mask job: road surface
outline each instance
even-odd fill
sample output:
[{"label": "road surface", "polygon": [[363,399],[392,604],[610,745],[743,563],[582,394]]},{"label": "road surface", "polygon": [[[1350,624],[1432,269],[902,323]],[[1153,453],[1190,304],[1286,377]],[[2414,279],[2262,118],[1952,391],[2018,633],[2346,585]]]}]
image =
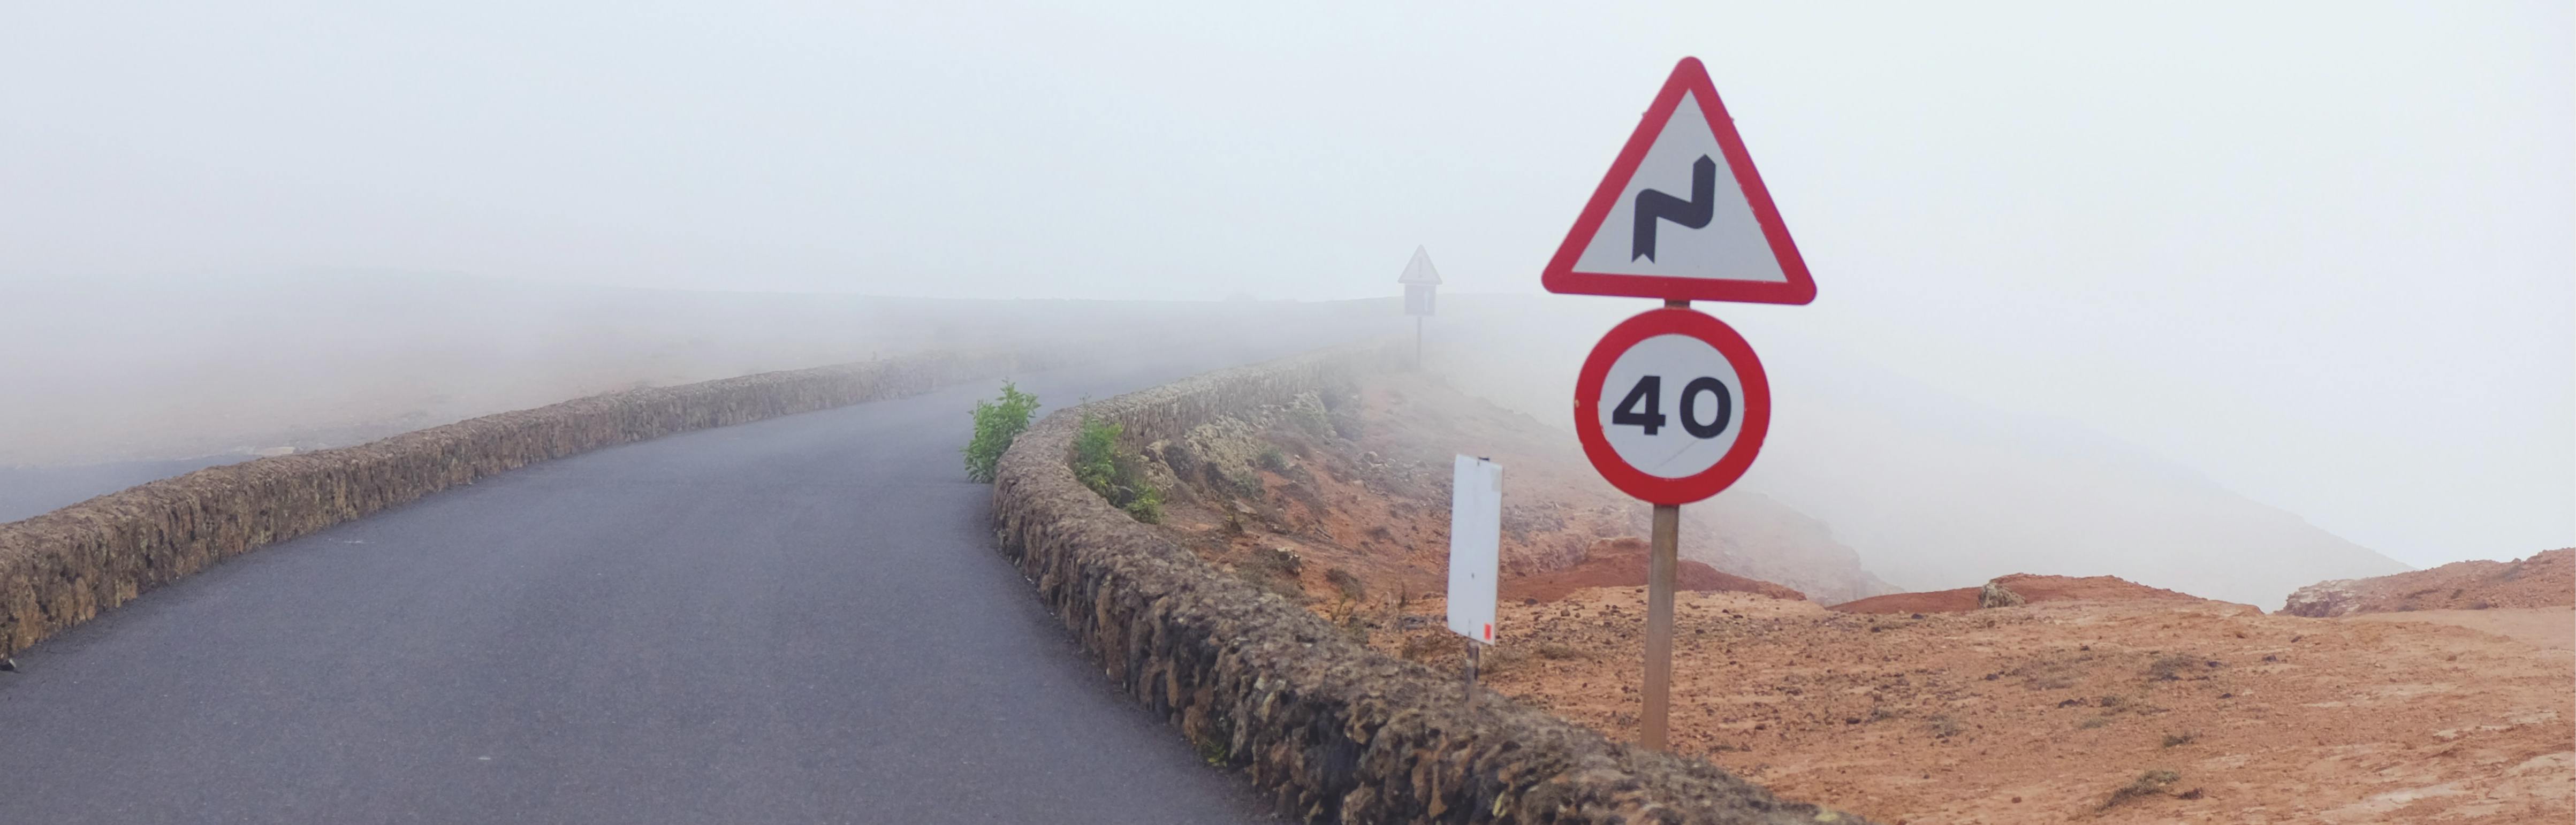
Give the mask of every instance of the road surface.
[{"label": "road surface", "polygon": [[[1223,823],[1269,819],[1245,782],[1200,764],[1183,738],[1112,689],[992,545],[988,487],[964,481],[959,458],[972,399],[994,393],[991,381],[950,390],[622,446],[523,469],[232,560],[18,654],[20,673],[0,673],[0,823],[988,823]],[[1146,368],[1076,368],[1023,378],[1050,405],[1110,396],[1243,359],[1203,353]]]}]

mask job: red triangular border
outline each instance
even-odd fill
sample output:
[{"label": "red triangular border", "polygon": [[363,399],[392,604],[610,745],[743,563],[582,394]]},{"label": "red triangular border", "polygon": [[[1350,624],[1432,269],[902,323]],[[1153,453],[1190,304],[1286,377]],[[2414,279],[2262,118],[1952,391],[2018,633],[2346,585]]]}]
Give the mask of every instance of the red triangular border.
[{"label": "red triangular border", "polygon": [[[1812,278],[1701,61],[1686,56],[1677,65],[1543,273],[1541,282],[1549,292],[1677,299],[1788,304],[1811,303],[1816,292]],[[1605,219],[1687,93],[1696,93],[1703,102],[1702,111],[1787,281],[1769,282],[1578,272],[1572,268]]]}]

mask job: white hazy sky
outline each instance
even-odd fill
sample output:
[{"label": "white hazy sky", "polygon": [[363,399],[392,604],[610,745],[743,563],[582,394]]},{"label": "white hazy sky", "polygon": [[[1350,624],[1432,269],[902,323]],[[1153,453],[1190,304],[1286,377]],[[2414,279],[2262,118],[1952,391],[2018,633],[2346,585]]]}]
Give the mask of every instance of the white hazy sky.
[{"label": "white hazy sky", "polygon": [[1672,63],[1687,54],[1706,62],[1819,281],[1811,307],[1722,309],[1797,327],[1893,370],[2000,407],[2067,418],[2137,444],[2413,564],[2517,555],[2576,543],[2576,20],[2568,2],[2096,4],[1670,4],[1153,4],[278,2],[26,3],[0,14],[0,276],[202,276],[369,266],[640,286],[964,296],[1336,298],[1385,294],[1416,243],[1428,245],[1454,290],[1537,291],[1537,272]]}]

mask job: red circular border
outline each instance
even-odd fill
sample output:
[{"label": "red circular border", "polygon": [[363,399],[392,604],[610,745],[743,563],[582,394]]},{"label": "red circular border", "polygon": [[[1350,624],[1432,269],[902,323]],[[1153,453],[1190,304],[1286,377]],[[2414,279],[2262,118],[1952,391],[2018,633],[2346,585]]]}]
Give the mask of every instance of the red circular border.
[{"label": "red circular border", "polygon": [[[1684,308],[1662,308],[1635,315],[1612,328],[1591,351],[1578,375],[1574,400],[1574,420],[1579,439],[1592,464],[1613,486],[1630,495],[1652,503],[1678,505],[1704,500],[1729,487],[1749,469],[1767,434],[1772,402],[1766,374],[1748,342],[1729,326],[1711,316]],[[1598,408],[1609,369],[1622,354],[1646,338],[1670,334],[1688,335],[1710,345],[1729,361],[1736,371],[1744,394],[1741,431],[1727,454],[1711,467],[1695,475],[1679,479],[1653,476],[1631,466],[1610,446],[1603,431]]]}]

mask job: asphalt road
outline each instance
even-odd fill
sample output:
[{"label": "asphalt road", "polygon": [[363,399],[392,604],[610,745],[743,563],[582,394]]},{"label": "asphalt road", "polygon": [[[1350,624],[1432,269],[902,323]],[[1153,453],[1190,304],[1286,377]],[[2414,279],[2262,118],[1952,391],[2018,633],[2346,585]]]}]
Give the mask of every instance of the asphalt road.
[{"label": "asphalt road", "polygon": [[[0,823],[706,823],[941,822],[1218,823],[1269,819],[1244,782],[1201,765],[1181,737],[1112,689],[992,546],[988,487],[964,481],[958,458],[972,398],[993,394],[985,383],[919,396],[676,436],[538,465],[232,560],[18,654],[20,673],[0,673]],[[1066,370],[1022,378],[1051,405],[1128,391],[1243,359],[1201,352],[1148,368]]]}]

